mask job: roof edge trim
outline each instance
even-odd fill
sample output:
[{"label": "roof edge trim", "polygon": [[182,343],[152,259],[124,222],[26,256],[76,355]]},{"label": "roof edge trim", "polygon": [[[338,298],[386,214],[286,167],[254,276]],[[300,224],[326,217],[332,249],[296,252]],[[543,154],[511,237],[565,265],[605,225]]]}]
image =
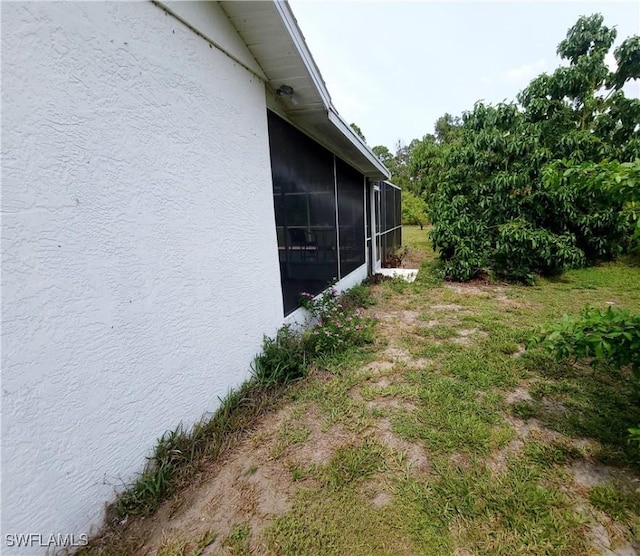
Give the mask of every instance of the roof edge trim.
[{"label": "roof edge trim", "polygon": [[330,95],[319,70],[307,45],[303,35],[297,23],[295,16],[286,0],[274,0],[274,4],[314,84],[325,106],[328,119],[345,137],[349,139],[377,170],[387,178],[390,178],[390,172],[359,136],[353,130],[340,115],[332,103]]}]

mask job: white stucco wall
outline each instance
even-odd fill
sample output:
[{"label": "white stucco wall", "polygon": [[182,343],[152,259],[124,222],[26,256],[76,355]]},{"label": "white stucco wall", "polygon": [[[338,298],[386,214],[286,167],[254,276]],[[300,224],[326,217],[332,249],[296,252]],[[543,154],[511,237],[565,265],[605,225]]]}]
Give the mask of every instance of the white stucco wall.
[{"label": "white stucco wall", "polygon": [[[218,398],[247,378],[250,362],[260,348],[262,335],[274,333],[283,318],[270,173],[264,83],[152,3],[2,3],[2,540],[1,555],[15,552],[5,546],[6,533],[81,534],[100,522],[104,503],[140,470],[157,437],[183,421],[187,426],[218,406]],[[45,549],[22,550],[24,554],[42,553]]]}]

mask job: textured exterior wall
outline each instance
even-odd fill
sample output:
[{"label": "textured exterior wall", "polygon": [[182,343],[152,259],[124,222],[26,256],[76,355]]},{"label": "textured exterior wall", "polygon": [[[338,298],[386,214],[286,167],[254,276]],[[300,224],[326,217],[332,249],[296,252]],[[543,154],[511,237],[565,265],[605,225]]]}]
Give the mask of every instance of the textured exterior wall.
[{"label": "textured exterior wall", "polygon": [[[104,503],[141,468],[157,437],[182,422],[187,426],[218,406],[218,398],[247,378],[251,359],[259,351],[263,334],[272,334],[283,320],[270,170],[264,84],[152,3],[33,3],[2,3],[2,335],[2,541],[10,533],[81,534],[100,522]],[[3,545],[0,554],[13,553]]]}]

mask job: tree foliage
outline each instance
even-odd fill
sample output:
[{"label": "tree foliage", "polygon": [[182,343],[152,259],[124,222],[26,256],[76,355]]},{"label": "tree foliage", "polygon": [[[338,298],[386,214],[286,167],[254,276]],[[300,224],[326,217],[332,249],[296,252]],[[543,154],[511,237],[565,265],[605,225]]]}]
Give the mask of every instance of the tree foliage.
[{"label": "tree foliage", "polygon": [[600,14],[579,19],[558,47],[558,54],[570,64],[536,77],[514,102],[489,105],[479,102],[458,121],[447,114],[437,121],[435,140],[424,140],[412,149],[409,165],[421,190],[427,193],[433,226],[432,239],[445,263],[445,272],[454,279],[467,280],[486,270],[506,279],[529,283],[539,274],[553,274],[600,259],[610,259],[619,253],[629,232],[629,219],[623,211],[626,201],[619,195],[612,194],[611,178],[617,184],[615,174],[631,189],[637,176],[637,164],[624,166],[640,157],[640,100],[625,97],[622,86],[640,71],[640,38],[631,36],[614,51],[619,66],[615,72],[610,72],[604,60],[616,37],[615,29],[606,27]]},{"label": "tree foliage", "polygon": [[[571,357],[578,359],[591,358],[593,363],[605,362],[620,368],[629,366],[636,380],[640,382],[640,316],[621,308],[610,306],[606,309],[601,309],[589,307],[585,308],[578,317],[564,316],[560,321],[541,331],[530,339],[529,346],[541,345],[560,360]],[[630,440],[637,443],[640,450],[640,424],[636,427],[629,428]]]},{"label": "tree foliage", "polygon": [[350,126],[355,133],[361,138],[364,143],[366,143],[366,139],[360,127],[356,124],[351,122]]},{"label": "tree foliage", "polygon": [[410,191],[404,191],[402,195],[402,224],[419,225],[421,230],[428,221],[427,210],[428,208],[426,203],[422,197],[414,194]]},{"label": "tree foliage", "polygon": [[417,183],[414,178],[410,162],[413,150],[421,143],[418,139],[413,139],[408,145],[399,140],[396,144],[394,155],[387,147],[380,145],[372,147],[372,150],[391,172],[391,181],[403,189],[414,193],[418,193]]},{"label": "tree foliage", "polygon": [[530,345],[540,344],[555,355],[559,361],[569,357],[582,358],[595,358],[595,360],[606,361],[618,367],[630,366],[637,379],[640,379],[640,315],[633,314],[624,309],[610,306],[606,309],[586,307],[577,318],[565,316],[561,320],[531,339]]}]

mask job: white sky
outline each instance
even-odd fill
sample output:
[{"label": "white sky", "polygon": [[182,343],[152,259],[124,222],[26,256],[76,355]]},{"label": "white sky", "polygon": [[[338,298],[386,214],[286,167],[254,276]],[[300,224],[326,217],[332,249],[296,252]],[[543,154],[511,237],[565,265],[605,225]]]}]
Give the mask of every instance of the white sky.
[{"label": "white sky", "polygon": [[[354,122],[360,126],[370,146],[385,145],[394,151],[398,139],[406,143],[432,132],[435,120],[446,112],[459,115],[481,99],[493,103],[515,99],[515,95],[528,84],[529,80],[544,71],[551,72],[561,64],[556,52],[557,45],[581,14],[603,13],[605,25],[616,26],[618,33],[615,46],[628,36],[640,34],[640,0],[611,2],[553,1],[524,2],[444,1],[290,0],[290,4],[331,95],[334,105],[348,123]],[[628,95],[640,96],[640,85],[637,81],[625,89]]]}]

